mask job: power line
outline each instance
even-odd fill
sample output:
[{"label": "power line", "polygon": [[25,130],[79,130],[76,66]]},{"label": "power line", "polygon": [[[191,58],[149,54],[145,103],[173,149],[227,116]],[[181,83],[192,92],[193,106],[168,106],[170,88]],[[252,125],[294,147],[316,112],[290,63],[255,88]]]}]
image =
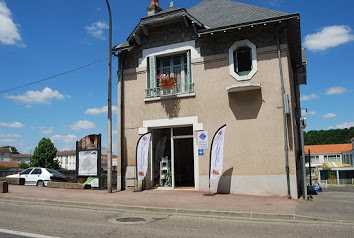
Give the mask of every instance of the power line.
[{"label": "power line", "polygon": [[51,76],[40,80],[25,84],[12,88],[6,90],[0,91],[0,94],[26,87],[28,86],[42,82],[55,78],[69,74],[83,69],[91,66],[94,65],[101,63],[105,61],[107,61],[107,57],[106,59],[102,59],[98,61],[91,63],[88,64],[65,72],[57,74],[58,75]]}]

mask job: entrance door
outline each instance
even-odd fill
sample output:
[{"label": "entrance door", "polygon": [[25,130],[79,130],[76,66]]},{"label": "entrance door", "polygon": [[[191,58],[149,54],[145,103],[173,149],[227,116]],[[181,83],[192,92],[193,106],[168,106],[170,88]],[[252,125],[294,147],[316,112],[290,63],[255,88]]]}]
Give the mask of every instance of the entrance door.
[{"label": "entrance door", "polygon": [[194,159],[193,136],[193,126],[187,127],[181,127],[173,128],[173,134],[172,138],[173,142],[173,183],[174,187],[195,187],[194,178]]},{"label": "entrance door", "polygon": [[152,136],[153,136],[152,145],[153,151],[151,163],[151,175],[152,187],[162,187],[166,188],[185,187],[194,187],[194,160],[193,137],[193,126],[188,126],[186,127],[164,128],[158,129],[154,129]]},{"label": "entrance door", "polygon": [[185,138],[181,139],[174,139],[174,175],[175,187],[194,187],[194,167],[193,144],[193,138]]}]

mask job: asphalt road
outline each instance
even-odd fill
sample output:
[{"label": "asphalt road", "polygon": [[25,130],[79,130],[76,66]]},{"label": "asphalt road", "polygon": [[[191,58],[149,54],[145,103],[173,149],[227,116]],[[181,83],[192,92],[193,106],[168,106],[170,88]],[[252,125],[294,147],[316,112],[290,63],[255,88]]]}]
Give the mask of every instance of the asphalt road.
[{"label": "asphalt road", "polygon": [[[195,238],[216,237],[245,237],[243,238],[268,237],[274,238],[281,237],[319,237],[323,238],[330,237],[353,237],[354,229],[353,224],[324,223],[308,222],[261,221],[247,220],[235,220],[228,218],[197,217],[151,213],[118,212],[114,211],[49,206],[37,205],[9,202],[0,202],[0,229],[23,232],[47,236],[60,237],[74,237],[78,238],[83,237],[137,237],[141,238],[146,237],[191,237]],[[22,236],[5,236],[6,232],[1,233],[3,230],[0,231],[0,237],[24,237]]]},{"label": "asphalt road", "polygon": [[312,201],[300,202],[296,210],[296,214],[299,215],[313,217],[324,217],[328,219],[339,220],[343,220],[354,221],[354,187],[332,187],[328,188],[323,188],[323,192],[318,192],[318,195],[314,195]]}]

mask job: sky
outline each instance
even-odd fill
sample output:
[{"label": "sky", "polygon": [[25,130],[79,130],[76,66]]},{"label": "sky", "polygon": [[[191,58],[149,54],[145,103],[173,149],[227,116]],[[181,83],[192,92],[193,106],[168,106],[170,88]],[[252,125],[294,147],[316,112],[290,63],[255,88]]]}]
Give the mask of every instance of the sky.
[{"label": "sky", "polygon": [[[59,151],[74,150],[76,141],[89,134],[102,134],[102,146],[107,147],[108,118],[107,114],[108,88],[108,16],[105,0],[34,0],[30,1],[16,0],[0,0],[0,146],[15,146],[20,153],[32,154],[42,137],[50,138]],[[302,46],[307,50],[307,85],[301,86],[301,107],[307,120],[306,131],[354,127],[354,75],[351,70],[354,66],[354,18],[352,12],[354,8],[354,1],[346,0],[322,0],[300,1],[278,0],[238,0],[240,2],[290,13],[300,13]],[[151,0],[136,0],[128,1],[110,0],[113,20],[113,45],[124,42],[142,17],[147,16],[146,7],[150,4]],[[114,56],[112,71],[113,153],[117,153],[117,60]],[[173,0],[175,6],[187,9],[201,2],[201,0]],[[160,6],[164,9],[169,7],[170,1],[160,0]]]}]

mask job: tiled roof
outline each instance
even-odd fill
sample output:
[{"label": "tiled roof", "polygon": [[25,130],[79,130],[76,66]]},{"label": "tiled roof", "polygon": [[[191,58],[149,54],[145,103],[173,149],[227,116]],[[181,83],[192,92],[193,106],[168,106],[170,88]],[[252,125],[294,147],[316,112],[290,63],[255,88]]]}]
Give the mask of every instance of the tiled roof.
[{"label": "tiled roof", "polygon": [[304,146],[305,153],[307,153],[309,149],[311,153],[339,153],[347,151],[352,150],[352,144],[330,144],[328,145],[308,145]]},{"label": "tiled roof", "polygon": [[71,150],[69,151],[61,151],[57,152],[57,154],[55,155],[59,156],[63,156],[76,155],[76,150]]},{"label": "tiled roof", "polygon": [[30,154],[12,154],[12,158],[30,158],[31,157]]},{"label": "tiled roof", "polygon": [[0,162],[0,165],[3,166],[10,168],[18,168],[20,167],[18,163],[13,161],[9,161],[7,162]]},{"label": "tiled roof", "polygon": [[8,148],[0,148],[0,153],[12,153],[12,151]]},{"label": "tiled roof", "polygon": [[212,28],[217,28],[253,22],[285,16],[290,14],[287,13],[269,9],[251,5],[237,2],[229,0],[205,0],[186,11],[189,13],[207,27]]}]

